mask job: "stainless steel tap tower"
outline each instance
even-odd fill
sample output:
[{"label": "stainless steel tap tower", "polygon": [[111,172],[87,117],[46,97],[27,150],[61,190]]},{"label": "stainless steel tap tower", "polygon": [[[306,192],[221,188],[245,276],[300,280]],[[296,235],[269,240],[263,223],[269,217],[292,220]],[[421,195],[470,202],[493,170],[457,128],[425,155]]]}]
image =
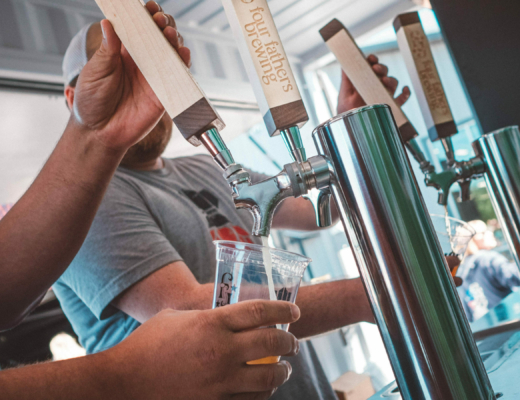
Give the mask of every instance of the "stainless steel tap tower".
[{"label": "stainless steel tap tower", "polygon": [[486,169],[485,178],[489,194],[506,239],[517,264],[520,268],[520,147],[520,132],[517,125],[495,131],[485,135],[473,143],[475,152],[484,162]]},{"label": "stainless steel tap tower", "polygon": [[335,168],[332,190],[380,330],[403,398],[409,400],[427,399],[460,400],[494,399],[495,397],[472,336],[430,219],[413,174],[396,126],[388,105],[372,105],[340,115],[315,128],[314,138],[320,153],[327,157]]},{"label": "stainless steel tap tower", "polygon": [[473,143],[476,156],[466,161],[456,161],[451,136],[457,134],[457,128],[449,106],[448,101],[438,74],[428,40],[417,12],[398,15],[394,22],[398,43],[407,67],[432,141],[440,140],[446,153],[447,167],[444,171],[436,172],[432,167],[424,171],[426,185],[435,187],[439,192],[438,204],[447,205],[449,192],[453,184],[458,183],[461,189],[461,201],[470,199],[470,180],[483,176],[487,182],[488,192],[512,254],[520,269],[520,205],[519,201],[520,187],[520,140],[518,127],[507,127],[485,135]]},{"label": "stainless steel tap tower", "polygon": [[[391,111],[387,105],[373,105],[339,115],[315,129],[314,137],[320,155],[307,160],[298,129],[308,118],[269,10],[266,0],[224,0],[224,6],[238,37],[253,35],[253,40],[242,45],[242,55],[247,61],[260,46],[270,46],[271,60],[252,65],[249,71],[270,134],[282,134],[294,160],[279,175],[253,185],[246,170],[236,163],[218,133],[224,125],[206,97],[138,0],[96,0],[183,135],[194,144],[203,143],[224,171],[224,175],[231,187],[236,206],[250,208],[255,219],[254,234],[268,235],[272,216],[277,205],[287,197],[307,195],[312,188],[321,191],[314,199],[317,214],[324,226],[331,219],[327,218],[331,191],[335,198],[348,238],[353,248],[363,281],[404,399],[413,400],[490,400],[495,398],[457,296],[442,252],[413,175]],[[141,28],[138,34],[133,34],[137,25]]]}]

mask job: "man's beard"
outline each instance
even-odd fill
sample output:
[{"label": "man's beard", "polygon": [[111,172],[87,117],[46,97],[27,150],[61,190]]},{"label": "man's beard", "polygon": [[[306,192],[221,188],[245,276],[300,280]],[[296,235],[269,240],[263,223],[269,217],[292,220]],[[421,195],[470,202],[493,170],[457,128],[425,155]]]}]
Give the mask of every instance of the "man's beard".
[{"label": "man's beard", "polygon": [[121,163],[123,165],[131,166],[135,164],[150,162],[161,156],[170,141],[172,133],[172,126],[166,124],[162,118],[157,125],[153,128],[151,132],[140,141],[128,149]]}]

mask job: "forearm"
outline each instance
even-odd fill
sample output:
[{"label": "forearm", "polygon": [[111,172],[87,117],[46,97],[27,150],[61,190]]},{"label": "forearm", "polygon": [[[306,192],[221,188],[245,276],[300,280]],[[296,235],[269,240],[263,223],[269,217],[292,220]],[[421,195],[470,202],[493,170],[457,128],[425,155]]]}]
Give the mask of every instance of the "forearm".
[{"label": "forearm", "polygon": [[24,195],[0,222],[0,303],[4,305],[0,314],[0,329],[10,327],[26,313],[41,294],[45,292],[65,270],[79,249],[86,235],[110,180],[123,154],[122,152],[109,151],[93,138],[93,135],[81,130],[75,120],[71,119],[62,137],[47,162],[34,182]]},{"label": "forearm", "polygon": [[294,334],[297,338],[304,338],[320,334],[352,324],[365,321],[368,322],[373,322],[373,315],[366,295],[361,280],[359,279],[343,280],[308,286],[301,287],[299,291],[296,303],[300,308],[301,312],[301,316],[300,320],[290,326],[290,332]]},{"label": "forearm", "polygon": [[[297,198],[289,198],[283,201],[281,205],[278,208],[273,219],[272,228],[277,229],[287,229],[305,231],[311,231],[318,230],[314,208],[311,202],[302,197]],[[331,202],[332,223],[334,224],[339,221],[339,214],[333,198],[332,197]]]},{"label": "forearm", "polygon": [[141,323],[145,322],[164,309],[170,309],[182,311],[211,309],[214,289],[214,283],[199,284],[187,266],[181,261],[177,261],[158,270],[132,286],[115,299],[111,304]]},{"label": "forearm", "polygon": [[126,392],[121,377],[126,366],[112,361],[109,353],[101,353],[93,355],[64,361],[44,363],[21,368],[11,369],[4,371],[0,371],[0,387],[2,393],[0,397],[4,400],[30,400],[37,399],[41,400],[98,399],[131,399]]}]

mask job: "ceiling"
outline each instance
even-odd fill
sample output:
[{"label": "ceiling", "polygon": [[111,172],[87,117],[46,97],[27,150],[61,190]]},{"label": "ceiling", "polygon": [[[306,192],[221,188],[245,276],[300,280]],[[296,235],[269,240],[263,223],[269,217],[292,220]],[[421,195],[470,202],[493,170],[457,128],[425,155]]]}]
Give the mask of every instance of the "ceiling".
[{"label": "ceiling", "polygon": [[[31,72],[36,77],[60,81],[61,59],[73,35],[84,25],[101,19],[102,15],[94,0],[0,0],[0,74],[30,77]],[[392,19],[399,13],[409,10],[422,0],[267,0],[288,54],[292,56],[293,62],[310,60],[317,55],[323,54],[326,50],[318,31],[333,18],[338,18],[346,25],[354,36],[358,36]],[[165,10],[174,16],[195,57],[194,64],[194,73],[197,78],[231,79],[248,84],[237,52],[229,25],[220,0],[158,0]],[[219,59],[230,58],[219,56],[223,53],[230,55],[232,61],[225,65],[219,65]]]}]

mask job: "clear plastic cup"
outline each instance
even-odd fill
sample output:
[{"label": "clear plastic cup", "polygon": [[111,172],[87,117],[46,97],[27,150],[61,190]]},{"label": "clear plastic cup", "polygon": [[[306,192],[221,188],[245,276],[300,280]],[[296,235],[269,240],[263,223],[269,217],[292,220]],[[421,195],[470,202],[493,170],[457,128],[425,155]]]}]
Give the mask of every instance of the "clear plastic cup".
[{"label": "clear plastic cup", "polygon": [[[260,245],[228,241],[215,241],[217,265],[214,291],[213,308],[237,303],[241,301],[256,299],[270,300],[267,274],[263,255],[266,248]],[[273,284],[277,299],[294,303],[305,269],[312,259],[293,253],[268,247],[271,259]],[[278,362],[279,357],[269,357],[249,362],[247,364],[265,364]],[[287,331],[290,324],[284,324],[278,327]]]},{"label": "clear plastic cup", "polygon": [[[460,260],[462,262],[469,243],[476,233],[476,232],[470,225],[463,221],[442,215],[430,214],[432,221],[443,251],[446,256],[451,255],[457,256]],[[451,273],[454,277],[456,273],[456,269],[455,268]]]}]

